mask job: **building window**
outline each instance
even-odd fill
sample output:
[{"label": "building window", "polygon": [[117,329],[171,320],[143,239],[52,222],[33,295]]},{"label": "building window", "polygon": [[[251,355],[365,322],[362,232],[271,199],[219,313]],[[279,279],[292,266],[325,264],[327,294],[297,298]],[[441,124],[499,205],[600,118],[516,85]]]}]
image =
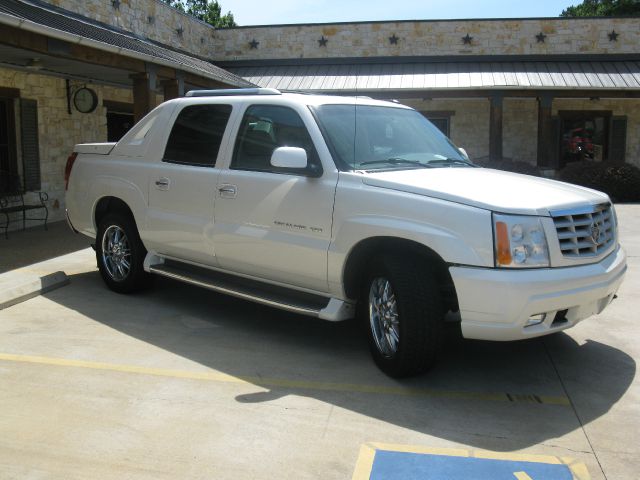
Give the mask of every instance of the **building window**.
[{"label": "building window", "polygon": [[103,103],[107,110],[107,142],[117,142],[127,133],[134,124],[133,105],[126,103],[110,101],[105,100]]},{"label": "building window", "polygon": [[560,125],[560,160],[561,166],[578,161],[612,162],[623,163],[625,158],[627,121],[625,117],[613,116],[611,111],[559,111]]},{"label": "building window", "polygon": [[424,116],[440,130],[445,136],[450,137],[450,117],[456,113],[452,111],[421,111],[420,113]]},{"label": "building window", "polygon": [[561,165],[579,161],[596,161],[601,162],[607,158],[608,150],[609,125],[611,116],[611,111],[560,111],[559,115],[561,120]]},{"label": "building window", "polygon": [[16,153],[15,117],[14,114],[14,99],[0,97],[0,193],[7,193],[16,192],[19,188]]}]

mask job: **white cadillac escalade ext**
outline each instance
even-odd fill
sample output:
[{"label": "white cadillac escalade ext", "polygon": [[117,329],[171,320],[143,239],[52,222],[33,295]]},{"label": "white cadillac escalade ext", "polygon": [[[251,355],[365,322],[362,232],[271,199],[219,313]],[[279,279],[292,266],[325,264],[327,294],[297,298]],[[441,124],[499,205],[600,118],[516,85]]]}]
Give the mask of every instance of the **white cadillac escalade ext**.
[{"label": "white cadillac escalade ext", "polygon": [[67,214],[71,228],[94,239],[99,270],[108,287],[123,294],[142,288],[153,273],[286,310],[335,321],[361,315],[366,325],[373,357],[380,368],[391,376],[406,376],[426,370],[434,361],[441,341],[445,313],[456,312],[465,338],[492,340],[526,339],[563,330],[602,310],[612,301],[626,271],[626,257],[618,242],[616,216],[609,198],[603,193],[555,181],[477,167],[416,110],[397,104],[368,99],[283,93],[268,89],[193,91],[185,97],[163,103],[132,128],[118,143],[78,144],[66,164]]}]

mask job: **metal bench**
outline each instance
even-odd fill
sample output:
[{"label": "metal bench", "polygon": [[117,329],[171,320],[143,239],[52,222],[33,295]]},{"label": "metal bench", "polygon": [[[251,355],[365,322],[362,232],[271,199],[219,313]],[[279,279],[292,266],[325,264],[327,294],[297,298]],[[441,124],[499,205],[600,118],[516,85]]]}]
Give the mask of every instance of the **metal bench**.
[{"label": "metal bench", "polygon": [[[47,230],[48,210],[46,203],[48,200],[48,196],[46,192],[33,192],[34,195],[38,194],[38,201],[29,201],[25,202],[25,194],[19,191],[17,187],[20,183],[15,176],[8,176],[5,172],[0,177],[3,181],[3,187],[0,191],[0,215],[4,216],[4,225],[0,223],[0,228],[4,228],[5,239],[8,238],[8,233],[9,225],[20,217],[20,212],[22,215],[23,231],[26,227],[26,221],[44,221],[45,230]],[[27,217],[27,211],[31,210],[44,210],[44,216],[38,217]]]}]

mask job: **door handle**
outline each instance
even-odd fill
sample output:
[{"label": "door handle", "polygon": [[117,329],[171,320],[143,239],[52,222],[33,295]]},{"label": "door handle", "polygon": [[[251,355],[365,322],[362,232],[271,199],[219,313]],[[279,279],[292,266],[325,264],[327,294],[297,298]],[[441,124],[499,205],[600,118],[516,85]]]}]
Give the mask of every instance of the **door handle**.
[{"label": "door handle", "polygon": [[158,189],[163,190],[168,190],[168,189],[170,185],[170,181],[167,177],[162,177],[155,181],[155,184]]},{"label": "door handle", "polygon": [[218,191],[220,195],[220,197],[229,198],[235,198],[237,194],[237,188],[235,185],[225,184],[218,188]]}]

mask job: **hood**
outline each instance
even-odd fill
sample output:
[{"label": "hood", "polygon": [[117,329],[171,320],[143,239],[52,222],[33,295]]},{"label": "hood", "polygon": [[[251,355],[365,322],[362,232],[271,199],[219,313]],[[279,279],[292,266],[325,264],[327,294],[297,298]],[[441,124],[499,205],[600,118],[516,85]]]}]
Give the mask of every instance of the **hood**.
[{"label": "hood", "polygon": [[484,168],[433,168],[364,173],[363,182],[368,185],[437,198],[499,212],[508,213],[548,216],[550,211],[573,208],[586,205],[593,205],[609,201],[608,196],[598,191],[562,182],[531,176]]}]

